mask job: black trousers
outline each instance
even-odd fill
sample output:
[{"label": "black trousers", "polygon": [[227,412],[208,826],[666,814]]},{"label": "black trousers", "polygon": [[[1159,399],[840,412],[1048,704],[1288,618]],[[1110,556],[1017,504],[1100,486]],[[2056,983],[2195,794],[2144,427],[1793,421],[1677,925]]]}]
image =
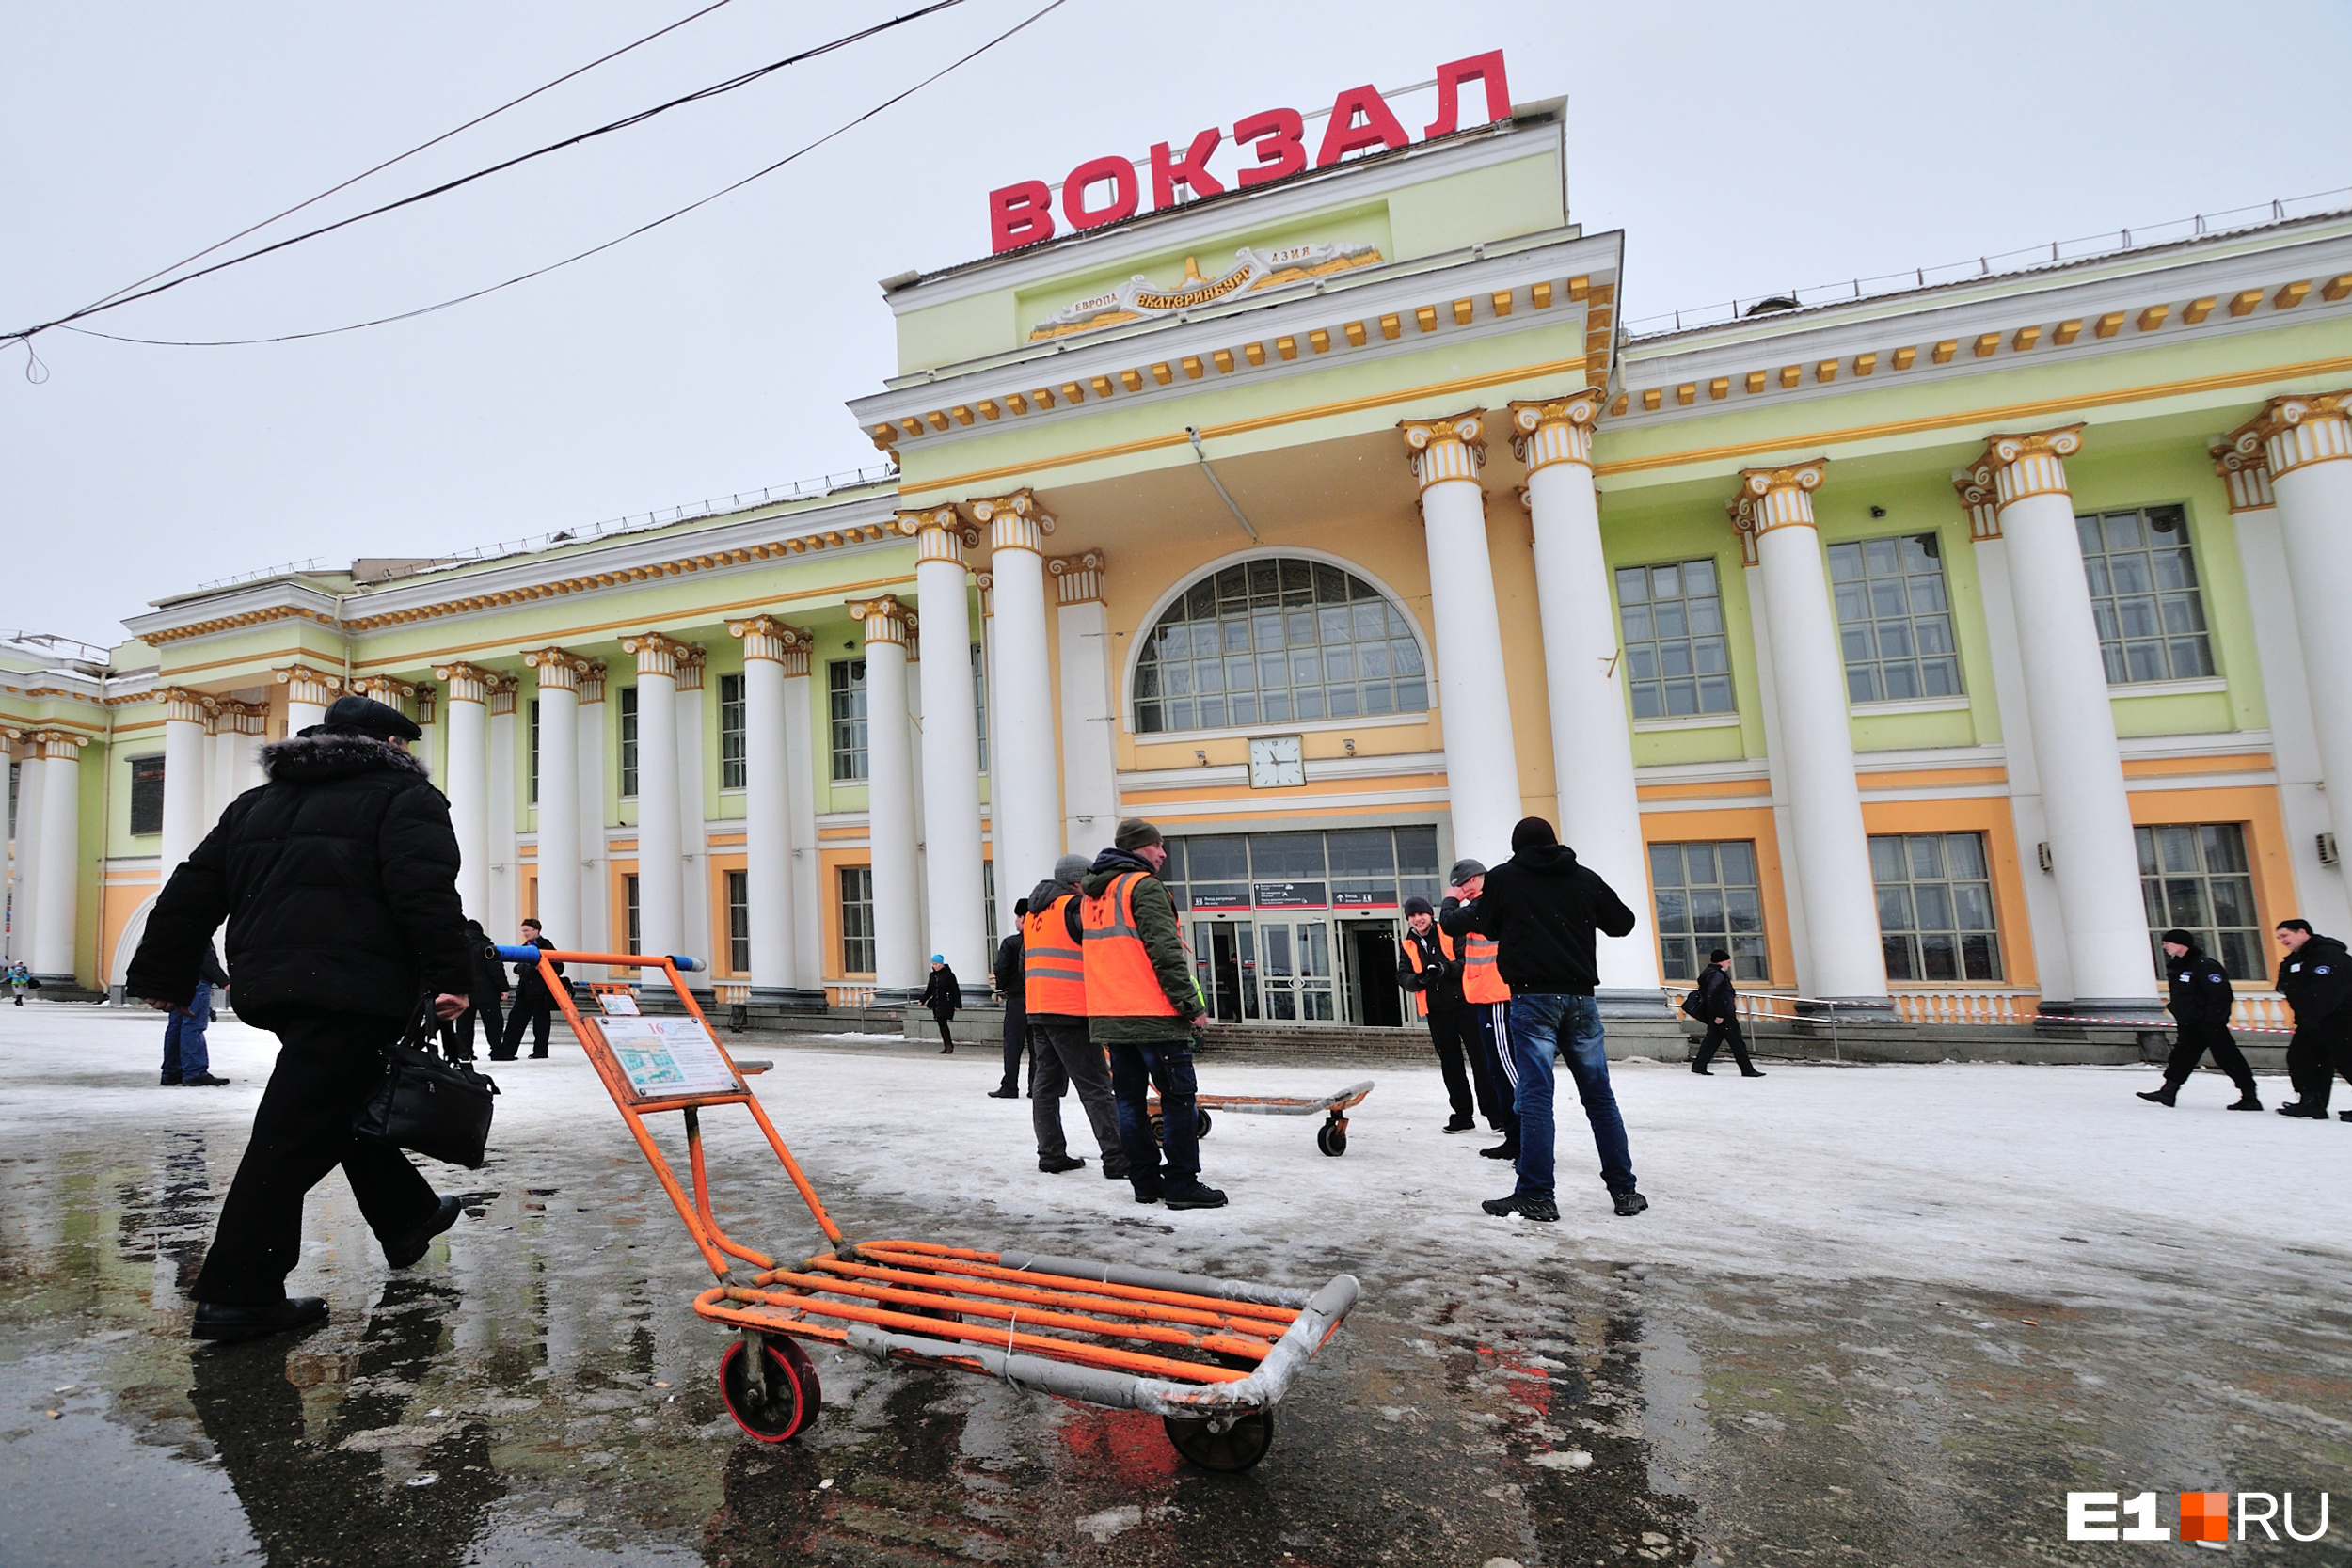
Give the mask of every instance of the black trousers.
[{"label": "black trousers", "polygon": [[2215,1065],[2227,1074],[2244,1095],[2255,1095],[2256,1085],[2249,1066],[2226,1026],[2207,1024],[2179,1026],[2165,1069],[2165,1083],[2177,1088],[2192,1076],[2207,1051],[2211,1051]]},{"label": "black trousers", "polygon": [[1754,1070],[1737,1018],[1731,1017],[1720,1021],[1710,1022],[1692,1063],[1693,1070],[1705,1069],[1720,1048],[1728,1047],[1740,1070],[1744,1074]]},{"label": "black trousers", "polygon": [[2323,1113],[2328,1109],[2332,1090],[2332,1080],[2340,1073],[2352,1083],[2352,1038],[2332,1028],[2298,1028],[2289,1042],[2286,1060],[2290,1080],[2302,1105]]},{"label": "black trousers", "polygon": [[940,1007],[932,1007],[932,1014],[945,1049],[951,1051],[954,1045],[951,1029],[952,1011]]},{"label": "black trousers", "polygon": [[412,1232],[434,1215],[439,1200],[425,1179],[398,1148],[357,1138],[350,1130],[353,1115],[383,1080],[383,1048],[400,1037],[405,1023],[400,1019],[319,1012],[290,1019],[276,1027],[282,1046],[256,1115],[248,1143],[222,1209],[214,1243],[191,1293],[199,1303],[266,1306],[283,1298],[285,1277],[298,1262],[303,1202],[310,1189],[341,1165],[368,1224],[380,1241]]},{"label": "black trousers", "polygon": [[1427,1025],[1439,1063],[1454,1121],[1467,1122],[1471,1119],[1473,1108],[1472,1089],[1467,1063],[1475,1056],[1476,1023],[1468,1007],[1432,1007],[1426,1018]]},{"label": "black trousers", "polygon": [[473,1057],[476,1022],[479,1018],[485,1043],[494,1056],[501,1051],[503,1035],[503,1025],[500,998],[495,994],[472,1000],[468,1008],[456,1019],[440,1024],[441,1040],[450,1053],[469,1059]]},{"label": "black trousers", "polygon": [[[1020,1086],[1022,1059],[1028,1045],[1028,1024],[1023,997],[1017,994],[1006,997],[1003,1037],[1004,1069],[1001,1087],[1017,1092]],[[1036,1065],[1032,1056],[1029,1073],[1032,1089],[1036,1081]]]},{"label": "black trousers", "polygon": [[515,1059],[527,1029],[532,1034],[532,1056],[543,1057],[548,1055],[553,1006],[553,998],[542,989],[516,991],[513,1007],[508,1015],[501,1042],[493,1054],[500,1059]]},{"label": "black trousers", "polygon": [[1481,1114],[1514,1147],[1518,1141],[1520,1126],[1516,1108],[1517,1078],[1511,1065],[1507,1003],[1470,1003],[1468,1007],[1475,1031],[1476,1049],[1473,1055]]}]

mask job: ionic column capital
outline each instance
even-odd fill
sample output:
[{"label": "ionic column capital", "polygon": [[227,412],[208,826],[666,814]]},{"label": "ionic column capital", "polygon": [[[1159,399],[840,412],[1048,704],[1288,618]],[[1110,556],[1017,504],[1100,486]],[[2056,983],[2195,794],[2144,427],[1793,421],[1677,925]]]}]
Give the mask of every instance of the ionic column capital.
[{"label": "ionic column capital", "polygon": [[296,664],[273,671],[276,683],[289,688],[288,701],[324,706],[331,704],[343,686],[342,674],[319,671],[304,664]]},{"label": "ionic column capital", "polygon": [[680,644],[676,661],[676,686],[680,692],[698,691],[702,690],[707,659],[707,651],[699,645]]},{"label": "ionic column capital", "polygon": [[464,663],[453,663],[434,667],[435,677],[445,684],[449,701],[453,704],[463,702],[480,705],[485,702],[495,673]]},{"label": "ionic column capital", "polygon": [[1963,468],[1952,473],[1952,483],[1969,521],[1972,541],[1981,542],[2001,538],[1996,494],[1989,471],[1980,478],[1977,468]]},{"label": "ionic column capital", "polygon": [[31,743],[33,755],[43,760],[77,761],[81,750],[89,743],[88,737],[63,731],[45,730],[33,732],[26,738]]},{"label": "ionic column capital", "polygon": [[851,601],[849,607],[853,617],[860,622],[863,636],[867,642],[893,645],[905,649],[910,645],[916,624],[916,616],[894,594],[884,594],[870,600]]},{"label": "ionic column capital", "polygon": [[1408,448],[1408,461],[1423,493],[1438,483],[1458,480],[1475,483],[1477,471],[1486,462],[1486,445],[1483,431],[1484,409],[1472,409],[1439,420],[1405,420],[1397,425]]},{"label": "ionic column capital", "polygon": [[356,676],[350,684],[354,692],[397,709],[404,700],[414,698],[418,692],[415,686],[388,675]]},{"label": "ionic column capital", "polygon": [[415,705],[414,719],[421,725],[430,725],[437,721],[438,689],[429,684],[420,683],[415,687],[414,702]]},{"label": "ionic column capital", "polygon": [[207,694],[190,689],[173,687],[161,689],[154,693],[155,699],[166,704],[166,721],[208,724],[220,708],[218,700]]},{"label": "ionic column capital", "polygon": [[1790,465],[1740,470],[1739,490],[1725,505],[1734,528],[1743,536],[1743,550],[1750,564],[1757,560],[1756,544],[1766,533],[1784,527],[1815,527],[1810,495],[1822,483],[1826,457]]},{"label": "ionic column capital", "polygon": [[262,704],[248,704],[228,701],[223,703],[219,722],[230,724],[233,733],[244,736],[263,736],[266,732],[269,707]]},{"label": "ionic column capital", "polygon": [[763,614],[729,624],[729,633],[742,641],[745,661],[758,659],[779,663],[787,678],[807,675],[816,635],[812,629],[795,626]]},{"label": "ionic column capital", "polygon": [[485,685],[488,709],[491,716],[512,716],[516,711],[516,700],[520,679],[514,675],[496,672],[490,673]]},{"label": "ionic column capital", "polygon": [[992,550],[1013,548],[1041,553],[1041,538],[1055,532],[1056,519],[1041,509],[1030,489],[1024,488],[1006,496],[977,499],[967,503],[975,519],[990,528]]},{"label": "ionic column capital", "polygon": [[649,632],[624,637],[621,641],[623,650],[635,656],[638,674],[642,677],[650,675],[676,678],[679,667],[690,646],[657,632]]},{"label": "ionic column capital", "polygon": [[1590,467],[1593,430],[1607,396],[1602,388],[1591,388],[1571,395],[1554,399],[1510,402],[1513,451],[1532,473],[1551,464],[1565,462]]},{"label": "ionic column capital", "polygon": [[2275,480],[2317,462],[2352,459],[2352,389],[2333,392],[2273,397],[2262,413],[2237,434],[2252,433],[2261,441],[2270,476]]},{"label": "ionic column capital", "polygon": [[536,671],[537,686],[541,691],[561,690],[577,693],[580,689],[580,679],[591,661],[556,646],[525,652],[523,657],[526,666]]},{"label": "ionic column capital", "polygon": [[583,706],[605,701],[608,666],[603,660],[588,659],[580,673],[579,702]]},{"label": "ionic column capital", "polygon": [[2268,467],[2264,436],[2260,428],[2265,417],[2258,417],[2209,448],[2217,473],[2225,480],[2232,515],[2275,506],[2276,502]]},{"label": "ionic column capital", "polygon": [[962,550],[978,543],[979,530],[966,523],[953,504],[944,504],[936,507],[895,513],[893,525],[901,534],[917,540],[917,562],[946,561],[963,565]]},{"label": "ionic column capital", "polygon": [[1106,562],[1104,551],[1089,550],[1075,556],[1048,560],[1046,569],[1056,581],[1057,605],[1067,605],[1102,601],[1104,594],[1104,578]]},{"label": "ionic column capital", "polygon": [[1996,508],[2004,509],[2021,500],[2042,495],[2070,496],[2063,460],[2081,450],[2083,425],[2078,423],[2037,433],[1990,436],[1985,452],[1970,468],[1977,483],[1992,490]]}]

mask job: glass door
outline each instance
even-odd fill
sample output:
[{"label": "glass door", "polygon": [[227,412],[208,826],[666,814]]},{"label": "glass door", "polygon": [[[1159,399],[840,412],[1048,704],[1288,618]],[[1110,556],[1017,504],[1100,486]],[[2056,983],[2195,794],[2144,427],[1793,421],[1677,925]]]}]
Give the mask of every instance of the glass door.
[{"label": "glass door", "polygon": [[1324,919],[1298,921],[1259,919],[1256,923],[1263,956],[1258,977],[1265,1019],[1270,1021],[1335,1022],[1335,991],[1329,921]]},{"label": "glass door", "polygon": [[1211,1017],[1221,1022],[1255,1021],[1260,1015],[1256,975],[1256,936],[1251,921],[1195,919],[1192,924],[1191,954],[1200,992]]}]

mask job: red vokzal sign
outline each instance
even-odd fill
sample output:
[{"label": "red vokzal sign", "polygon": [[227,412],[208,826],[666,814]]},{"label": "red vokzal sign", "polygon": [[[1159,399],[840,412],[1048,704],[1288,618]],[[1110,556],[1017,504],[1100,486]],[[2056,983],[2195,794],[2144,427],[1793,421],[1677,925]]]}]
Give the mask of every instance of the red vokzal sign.
[{"label": "red vokzal sign", "polygon": [[[1061,192],[1062,215],[1074,231],[1120,222],[1138,212],[1141,195],[1135,161],[1110,154],[1081,163],[1065,177]],[[1338,94],[1313,161],[1323,168],[1361,149],[1404,147],[1410,138],[1376,88],[1369,84]],[[1252,148],[1258,161],[1237,170],[1236,184],[1245,189],[1307,169],[1304,119],[1297,110],[1285,107],[1260,112],[1237,121],[1230,132],[1235,146]],[[1497,51],[1441,65],[1437,70],[1438,116],[1423,131],[1424,140],[1450,135],[1459,129],[1459,103],[1471,83],[1484,85],[1487,122],[1509,118],[1510,103],[1502,52]],[[1053,193],[1045,182],[1029,180],[993,191],[989,195],[992,254],[1054,238]],[[1210,158],[1226,137],[1222,126],[1200,131],[1180,155],[1166,142],[1152,147],[1150,159],[1153,212],[1176,205],[1179,184],[1201,198],[1224,193],[1226,185],[1206,168]],[[1087,207],[1088,191],[1107,181],[1113,185],[1109,200],[1100,207]]]}]

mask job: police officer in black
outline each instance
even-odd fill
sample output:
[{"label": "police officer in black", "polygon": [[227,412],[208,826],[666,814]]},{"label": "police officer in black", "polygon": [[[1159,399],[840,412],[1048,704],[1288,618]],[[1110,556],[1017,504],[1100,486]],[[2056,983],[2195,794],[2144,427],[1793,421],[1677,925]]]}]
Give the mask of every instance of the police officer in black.
[{"label": "police officer in black", "polygon": [[[2352,1081],[2352,956],[2343,942],[2314,933],[2308,921],[2292,919],[2280,923],[2275,933],[2284,952],[2276,985],[2295,1015],[2295,1030],[2287,1050],[2287,1069],[2298,1100],[2279,1109],[2280,1116],[2326,1120],[2333,1078],[2339,1071]],[[2341,1118],[2352,1122],[2352,1112]]]},{"label": "police officer in black", "polygon": [[2263,1110],[2251,1070],[2229,1031],[2234,995],[2227,973],[2217,960],[2198,949],[2193,933],[2177,927],[2164,932],[2161,940],[2169,987],[2168,1008],[2176,1020],[2175,1043],[2167,1063],[2163,1085],[2156,1091],[2139,1091],[2137,1097],[2170,1108],[2181,1086],[2191,1077],[2206,1052],[2237,1086],[2241,1098],[2227,1108],[2239,1111]]}]

